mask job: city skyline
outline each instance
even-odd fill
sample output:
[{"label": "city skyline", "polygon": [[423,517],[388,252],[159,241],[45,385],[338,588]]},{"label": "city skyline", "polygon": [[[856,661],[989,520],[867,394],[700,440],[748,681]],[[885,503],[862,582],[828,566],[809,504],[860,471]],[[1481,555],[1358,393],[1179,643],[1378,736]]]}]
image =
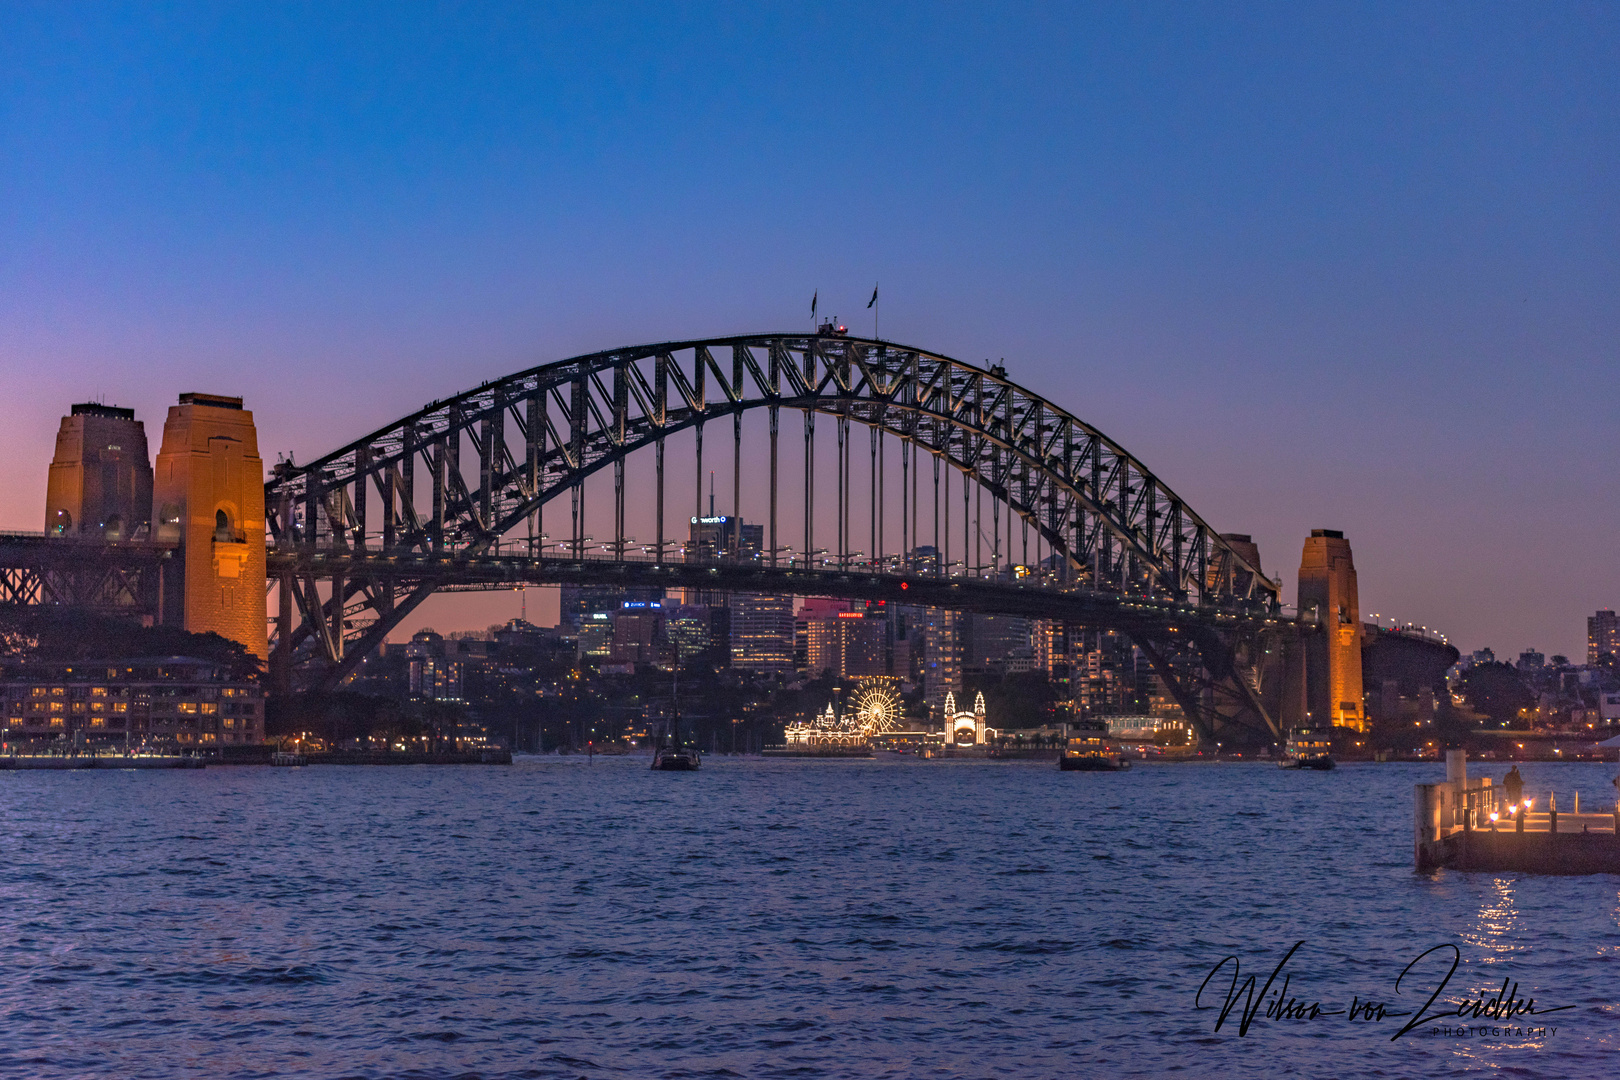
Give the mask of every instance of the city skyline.
[{"label": "city skyline", "polygon": [[[1435,17],[1394,7],[1268,20],[1171,10],[996,19],[949,11],[836,9],[802,26],[770,13],[533,13],[521,9],[258,13],[178,6],[81,10],[15,7],[0,17],[0,57],[14,74],[1,94],[0,359],[12,391],[0,412],[0,528],[40,529],[51,441],[70,404],[94,398],[136,410],[154,441],[159,419],[184,391],[242,396],[258,418],[262,457],[308,460],[426,404],[527,366],[595,349],[717,332],[809,328],[809,297],[865,335],[872,281],[882,281],[882,336],[1008,371],[1130,448],[1218,529],[1251,534],[1291,600],[1302,544],[1312,528],[1342,529],[1355,552],[1364,612],[1439,627],[1461,648],[1584,656],[1584,618],[1620,602],[1620,577],[1604,543],[1620,523],[1601,435],[1613,429],[1615,87],[1616,19],[1600,6]],[[1026,57],[1019,71],[978,58],[982,55]]]}]

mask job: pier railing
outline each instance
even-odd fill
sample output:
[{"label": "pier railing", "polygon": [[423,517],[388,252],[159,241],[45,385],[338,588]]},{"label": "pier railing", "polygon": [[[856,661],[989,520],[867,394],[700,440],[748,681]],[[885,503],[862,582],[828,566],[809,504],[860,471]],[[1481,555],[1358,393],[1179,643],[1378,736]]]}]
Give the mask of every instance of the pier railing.
[{"label": "pier railing", "polygon": [[1537,796],[1510,800],[1504,787],[1494,787],[1488,777],[1471,783],[1466,776],[1466,762],[1462,751],[1447,751],[1447,781],[1414,786],[1414,863],[1418,870],[1448,867],[1456,869],[1550,873],[1620,872],[1620,804],[1606,811],[1581,813],[1578,792],[1569,811],[1558,811],[1555,793],[1548,792],[1545,808],[1536,809]]}]

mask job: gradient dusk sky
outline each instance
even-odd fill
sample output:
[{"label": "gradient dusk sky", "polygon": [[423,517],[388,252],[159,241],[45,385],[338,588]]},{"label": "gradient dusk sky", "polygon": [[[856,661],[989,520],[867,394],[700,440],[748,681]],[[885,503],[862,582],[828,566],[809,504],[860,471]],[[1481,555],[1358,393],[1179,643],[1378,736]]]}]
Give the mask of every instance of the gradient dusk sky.
[{"label": "gradient dusk sky", "polygon": [[1343,529],[1354,546],[1364,610],[1441,628],[1461,647],[1584,655],[1584,616],[1620,604],[1617,361],[1620,332],[1620,5],[1587,3],[1023,5],[72,4],[0,2],[0,528],[39,529],[55,428],[70,402],[94,399],[137,409],[155,449],[165,408],[184,390],[241,394],[255,413],[267,464],[286,451],[305,461],[438,398],[539,362],[633,342],[808,327],[810,295],[867,334],[866,296],[882,281],[882,336],[972,361],[1004,358],[1012,376],[1120,440],[1219,529],[1252,533],[1291,601],[1302,541],[1313,526]]}]

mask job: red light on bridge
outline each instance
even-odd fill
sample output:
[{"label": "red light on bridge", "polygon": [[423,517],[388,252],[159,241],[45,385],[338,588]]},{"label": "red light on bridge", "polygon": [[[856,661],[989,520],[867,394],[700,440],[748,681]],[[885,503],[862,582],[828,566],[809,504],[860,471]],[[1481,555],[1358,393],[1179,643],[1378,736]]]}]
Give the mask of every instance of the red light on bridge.
[{"label": "red light on bridge", "polygon": [[909,589],[909,583],[903,581],[899,584],[902,591]]}]

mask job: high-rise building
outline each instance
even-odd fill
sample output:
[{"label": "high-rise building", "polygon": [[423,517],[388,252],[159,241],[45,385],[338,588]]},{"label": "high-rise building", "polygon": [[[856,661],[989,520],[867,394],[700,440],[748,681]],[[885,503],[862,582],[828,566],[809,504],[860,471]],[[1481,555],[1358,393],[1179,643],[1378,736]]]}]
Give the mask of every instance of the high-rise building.
[{"label": "high-rise building", "polygon": [[252,413],[244,409],[240,398],[187,392],[168,412],[153,482],[154,536],[180,543],[183,574],[173,575],[172,592],[163,602],[170,612],[179,611],[184,629],[195,632],[213,632],[241,643],[261,658],[267,654],[265,586],[266,560],[263,471]]},{"label": "high-rise building", "polygon": [[713,645],[711,611],[705,606],[684,606],[666,607],[665,638],[677,664],[683,664],[692,659],[709,653]]},{"label": "high-rise building", "polygon": [[599,614],[611,618],[628,602],[654,603],[663,601],[663,590],[659,588],[603,585],[565,585],[560,588],[560,621],[565,628],[578,631],[591,616]]},{"label": "high-rise building", "polygon": [[1008,659],[1029,656],[1032,642],[1032,624],[1030,619],[1014,616],[971,613],[963,616],[963,669],[970,671],[1006,670]]},{"label": "high-rise building", "polygon": [[1361,732],[1369,727],[1364,712],[1357,582],[1350,546],[1340,530],[1315,529],[1304,544],[1298,584],[1298,611],[1305,616],[1314,614],[1323,632],[1311,636],[1306,647],[1305,705],[1313,723],[1348,727]]},{"label": "high-rise building", "polygon": [[414,635],[405,648],[408,667],[408,685],[411,696],[427,700],[457,701],[462,699],[463,665],[450,657],[444,639],[431,629],[424,629]]},{"label": "high-rise building", "polygon": [[1587,620],[1588,639],[1588,650],[1587,661],[1588,665],[1596,665],[1604,654],[1611,654],[1620,657],[1620,621],[1613,610],[1604,609],[1598,611]]},{"label": "high-rise building", "polygon": [[685,553],[685,562],[742,561],[758,561],[763,545],[763,525],[747,525],[740,517],[718,515],[691,518],[688,544]]},{"label": "high-rise building", "polygon": [[952,609],[928,608],[924,612],[923,634],[925,649],[923,660],[924,693],[931,720],[943,717],[947,694],[963,692],[962,680],[960,614]]},{"label": "high-rise building", "polygon": [[618,612],[612,617],[612,642],[609,652],[610,663],[649,664],[657,662],[663,633],[664,615],[661,601],[625,601]]},{"label": "high-rise building", "polygon": [[733,595],[730,600],[730,664],[732,668],[766,674],[784,674],[794,671],[794,622],[793,601],[792,597],[745,593]]},{"label": "high-rise building", "polygon": [[839,679],[887,675],[886,637],[887,627],[886,613],[879,609],[871,611],[842,611],[825,618],[812,618],[807,621],[807,669],[812,676],[830,673]]},{"label": "high-rise building", "polygon": [[[684,560],[689,563],[758,563],[761,557],[763,541],[763,526],[748,525],[740,517],[711,514],[709,517],[690,517],[689,538],[685,548]],[[681,592],[681,603],[723,609],[729,607],[729,594],[725,589],[695,589],[687,588]]]},{"label": "high-rise building", "polygon": [[144,427],[131,410],[90,403],[73,404],[70,415],[62,418],[48,475],[45,531],[55,535],[90,536],[112,540],[127,540],[146,529],[151,521],[153,477]]}]

